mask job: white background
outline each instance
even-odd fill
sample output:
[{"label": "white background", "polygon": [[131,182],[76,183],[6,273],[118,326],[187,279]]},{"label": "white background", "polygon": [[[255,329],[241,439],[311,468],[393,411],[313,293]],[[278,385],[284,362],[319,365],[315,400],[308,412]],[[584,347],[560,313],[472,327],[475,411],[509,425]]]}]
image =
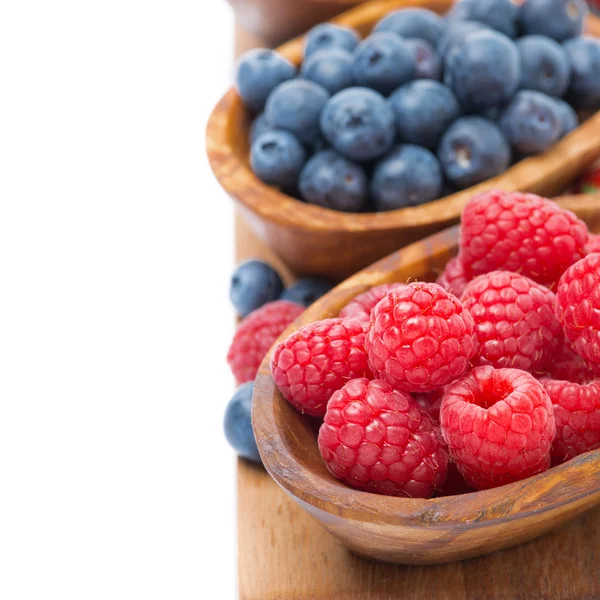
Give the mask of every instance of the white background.
[{"label": "white background", "polygon": [[0,2],[0,599],[36,599],[233,598],[235,586],[234,533],[234,458],[222,436],[222,413],[234,387],[224,359],[233,328],[233,316],[226,296],[232,261],[232,206],[211,175],[205,158],[204,129],[207,115],[231,77],[232,15],[225,0],[17,0]]}]

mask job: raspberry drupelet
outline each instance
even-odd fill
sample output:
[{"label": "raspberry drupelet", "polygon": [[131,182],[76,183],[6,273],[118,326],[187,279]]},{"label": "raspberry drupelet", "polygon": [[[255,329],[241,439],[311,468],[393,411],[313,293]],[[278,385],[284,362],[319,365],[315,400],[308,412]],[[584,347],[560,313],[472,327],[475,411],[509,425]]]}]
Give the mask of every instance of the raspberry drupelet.
[{"label": "raspberry drupelet", "polygon": [[381,300],[392,290],[405,285],[400,283],[384,284],[373,287],[369,290],[357,296],[342,309],[339,315],[341,318],[350,317],[360,319],[369,322],[371,311],[377,304]]},{"label": "raspberry drupelet", "polygon": [[438,277],[436,281],[439,285],[459,298],[461,298],[468,281],[464,265],[460,256],[456,256],[447,263],[443,271]]}]

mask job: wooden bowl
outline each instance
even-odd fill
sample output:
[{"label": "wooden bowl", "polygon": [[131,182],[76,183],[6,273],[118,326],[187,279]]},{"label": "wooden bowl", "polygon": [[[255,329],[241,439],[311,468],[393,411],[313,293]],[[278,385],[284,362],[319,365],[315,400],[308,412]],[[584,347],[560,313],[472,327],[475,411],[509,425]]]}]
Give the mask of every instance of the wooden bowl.
[{"label": "wooden bowl", "polygon": [[[262,364],[255,384],[253,400],[253,424],[261,457],[268,472],[287,493],[354,553],[383,561],[412,564],[433,564],[474,557],[530,540],[556,527],[600,502],[600,450],[587,453],[537,476],[490,490],[433,499],[411,499],[383,496],[355,490],[344,485],[329,474],[318,451],[316,438],[318,422],[297,412],[280,394],[270,376],[270,352]],[[411,280],[433,280],[457,250],[458,227],[452,227],[392,254],[345,281],[309,308],[283,335],[287,335],[303,324],[335,316],[353,297],[374,285]],[[579,214],[594,231],[600,229],[600,196],[562,198],[561,204]]]},{"label": "wooden bowl", "polygon": [[[301,202],[260,181],[251,171],[248,161],[248,129],[252,117],[233,88],[221,99],[209,119],[206,138],[209,161],[218,181],[236,202],[244,216],[258,235],[297,273],[320,274],[340,278],[348,275],[399,248],[457,222],[462,209],[474,192],[487,188],[529,191],[548,196],[559,194],[588,166],[600,156],[600,111],[544,154],[521,161],[501,175],[474,187],[421,206],[380,213],[355,214],[343,213]],[[364,36],[380,18],[392,10],[410,5],[427,7],[439,13],[445,12],[451,4],[450,0],[386,0],[362,4],[333,20],[338,23],[354,27]],[[300,64],[302,56],[303,37],[282,45],[278,50],[295,64]],[[587,30],[600,37],[600,18],[590,17],[587,23]]]}]

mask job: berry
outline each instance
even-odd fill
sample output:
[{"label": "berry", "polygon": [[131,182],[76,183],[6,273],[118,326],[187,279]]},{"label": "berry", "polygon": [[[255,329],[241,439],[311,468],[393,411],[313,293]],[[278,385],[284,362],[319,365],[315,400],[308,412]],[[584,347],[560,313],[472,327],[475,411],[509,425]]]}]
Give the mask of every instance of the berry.
[{"label": "berry", "polygon": [[332,95],[342,90],[353,85],[353,58],[349,51],[337,48],[333,48],[325,50],[321,50],[311,55],[303,64],[301,68],[301,75],[306,79],[314,82],[320,85]]},{"label": "berry", "polygon": [[273,128],[266,118],[263,112],[258,115],[252,122],[250,126],[250,142],[251,146],[262,134],[269,132],[273,130]]},{"label": "berry", "polygon": [[436,283],[443,287],[447,291],[453,293],[457,298],[461,298],[462,295],[468,282],[461,256],[458,256],[451,259],[446,265],[443,272],[437,278]]},{"label": "berry", "polygon": [[295,77],[297,72],[295,67],[283,57],[270,49],[254,49],[245,53],[238,62],[235,80],[237,89],[244,102],[251,110],[258,112],[263,109],[269,95],[278,85]]},{"label": "berry", "polygon": [[549,467],[551,446],[555,433],[555,423],[550,399],[540,383],[532,375],[517,369],[495,369],[490,366],[477,367],[449,386],[444,396],[440,414],[442,433],[449,449],[450,457],[468,484],[478,489],[486,489],[517,481],[544,471]]},{"label": "berry", "polygon": [[596,110],[600,108],[600,39],[588,37],[582,37],[565,42],[564,47],[572,67],[570,87],[568,93],[568,99],[576,107]]},{"label": "berry", "polygon": [[232,303],[238,314],[243,318],[267,303],[278,299],[284,287],[280,275],[268,264],[255,258],[243,263],[236,268],[231,278],[229,295]]},{"label": "berry", "polygon": [[414,75],[415,79],[427,79],[440,80],[442,72],[441,58],[437,53],[432,45],[422,39],[415,38],[403,40],[405,44],[411,51],[415,60],[415,71]]},{"label": "berry", "polygon": [[370,381],[363,378],[350,381],[334,394],[329,402],[323,423],[319,431],[318,442],[319,450],[331,474],[353,488],[386,495],[426,498],[442,485],[447,474],[448,457],[438,429],[428,415],[422,411],[409,395],[395,390],[387,383],[379,380]]},{"label": "berry", "polygon": [[560,42],[580,35],[582,31],[583,21],[587,11],[585,0],[526,0],[520,9],[520,19],[521,29],[524,35],[536,34],[548,37]]},{"label": "berry", "polygon": [[304,308],[298,304],[283,300],[279,300],[267,304],[255,311],[241,322],[237,329],[227,355],[227,361],[237,382],[244,383],[255,379],[259,366],[270,348],[276,340],[291,323],[303,312]]},{"label": "berry", "polygon": [[393,33],[385,31],[373,34],[360,43],[354,53],[353,74],[354,79],[358,85],[374,89],[385,96],[401,85],[411,80],[414,76],[416,64],[414,55],[410,48],[405,44],[404,40]]},{"label": "berry", "polygon": [[600,253],[600,234],[589,234],[589,240],[587,246],[587,254],[596,253]]},{"label": "berry", "polygon": [[392,32],[403,38],[414,38],[423,39],[433,46],[437,43],[440,38],[444,33],[446,26],[443,19],[431,11],[419,8],[410,8],[406,9],[401,9],[390,13],[377,23],[373,30],[376,32]]},{"label": "berry", "polygon": [[545,372],[542,376],[551,379],[568,381],[572,383],[585,384],[596,378],[594,373],[580,356],[575,353],[562,339],[556,350],[545,365]]},{"label": "berry", "polygon": [[352,29],[328,23],[322,23],[312,28],[306,35],[304,54],[305,59],[317,52],[326,49],[338,48],[351,52],[355,49],[360,40],[358,34]]},{"label": "berry", "polygon": [[383,284],[373,287],[367,291],[357,296],[341,310],[339,316],[343,318],[350,317],[369,322],[372,309],[376,306],[378,302],[386,296],[391,290],[404,285],[399,283],[393,283],[391,284]]},{"label": "berry", "polygon": [[345,158],[333,150],[324,150],[311,157],[300,174],[299,183],[300,193],[307,202],[335,210],[347,212],[360,212],[365,210],[368,200],[368,182],[367,177],[362,167]]},{"label": "berry", "polygon": [[451,88],[461,105],[467,110],[479,110],[500,104],[510,99],[519,85],[520,77],[520,66],[519,55],[515,45],[507,36],[492,30],[474,31],[454,44],[444,57],[444,83]]},{"label": "berry", "polygon": [[446,17],[449,22],[473,21],[482,23],[497,31],[498,31],[511,38],[517,37],[517,27],[518,9],[516,4],[510,0],[460,0],[451,10]]},{"label": "berry", "polygon": [[443,183],[441,168],[435,155],[425,148],[410,144],[404,144],[395,147],[384,157],[380,161],[374,170],[371,185],[371,193],[377,211],[385,211],[423,204],[439,197]]},{"label": "berry", "polygon": [[400,141],[405,143],[416,144],[432,149],[436,148],[443,134],[449,126],[460,114],[460,107],[454,95],[450,89],[437,81],[427,80],[415,80],[401,87],[391,95],[389,101],[394,111]]},{"label": "berry", "polygon": [[291,133],[281,130],[273,130],[262,134],[251,146],[250,163],[253,171],[259,179],[266,183],[283,187],[293,185],[297,180],[298,176],[306,161],[306,151],[298,139]]},{"label": "berry", "polygon": [[331,95],[321,86],[311,81],[296,79],[279,85],[268,98],[265,109],[266,117],[273,127],[291,132],[301,141],[306,144],[314,143],[319,136],[319,120],[324,107]]},{"label": "berry", "polygon": [[241,456],[255,462],[261,462],[261,460],[252,427],[251,421],[252,397],[254,382],[249,382],[240,386],[236,391],[226,408],[224,419],[224,430],[226,438],[229,443],[236,451]]},{"label": "berry", "polygon": [[340,389],[349,380],[361,377],[370,377],[365,348],[365,325],[358,320],[335,318],[321,321],[303,326],[277,345],[273,353],[271,364],[272,376],[283,396],[287,400],[298,410],[309,415],[321,417],[325,414],[328,402],[334,392]]},{"label": "berry", "polygon": [[565,101],[559,98],[552,98],[553,101],[556,107],[557,112],[560,119],[561,126],[560,139],[579,126],[579,119],[577,114],[573,108]]},{"label": "berry", "polygon": [[437,51],[440,56],[444,57],[454,45],[462,41],[473,32],[486,30],[490,29],[482,23],[473,21],[450,21],[444,34],[437,42]]},{"label": "berry", "polygon": [[452,183],[460,188],[469,187],[501,173],[507,169],[510,164],[511,154],[509,145],[498,127],[491,121],[482,117],[474,116],[458,118],[448,129],[442,138],[438,148],[438,156],[446,178]]},{"label": "berry", "polygon": [[421,393],[417,392],[411,394],[422,410],[423,410],[437,423],[439,423],[439,417],[441,405],[447,386],[442,386],[430,392]]},{"label": "berry", "polygon": [[394,123],[394,114],[389,104],[384,97],[372,90],[360,87],[353,87],[342,91],[334,95],[327,103],[321,115],[321,129],[326,138],[335,149],[350,159],[362,161],[374,159],[382,155],[392,147],[396,133]]},{"label": "berry", "polygon": [[463,212],[459,245],[464,264],[469,278],[495,270],[504,270],[517,272],[547,286],[555,284],[566,269],[585,255],[588,234],[586,225],[572,213],[559,207],[552,201],[532,194],[510,193],[492,190],[477,195],[469,201]]},{"label": "berry", "polygon": [[476,354],[477,346],[473,319],[457,298],[436,284],[416,282],[393,290],[372,310],[370,324],[365,343],[370,367],[375,376],[387,381],[398,390],[412,392],[427,392],[453,381],[467,370],[471,358]]},{"label": "berry", "polygon": [[283,300],[291,301],[306,307],[309,306],[332,289],[332,285],[328,280],[317,277],[307,277],[298,280],[284,291],[280,298]]},{"label": "berry", "polygon": [[550,290],[526,277],[516,273],[505,271],[494,271],[477,277],[468,284],[461,299],[464,306],[471,314],[475,322],[475,330],[479,344],[479,352],[472,362],[475,366],[488,364],[498,368],[515,368],[530,372],[539,371],[542,364],[551,356],[555,346],[561,337],[561,327],[555,315],[556,305],[556,296]]}]

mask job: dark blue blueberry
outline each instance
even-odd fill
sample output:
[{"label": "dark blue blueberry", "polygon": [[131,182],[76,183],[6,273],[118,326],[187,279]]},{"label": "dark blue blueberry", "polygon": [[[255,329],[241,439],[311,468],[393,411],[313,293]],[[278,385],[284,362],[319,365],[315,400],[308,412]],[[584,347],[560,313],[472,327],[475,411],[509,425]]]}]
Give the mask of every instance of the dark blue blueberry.
[{"label": "dark blue blueberry", "polygon": [[398,10],[389,14],[377,23],[374,29],[375,32],[384,31],[390,31],[404,38],[416,38],[423,39],[434,47],[444,33],[446,27],[443,19],[431,11],[420,8],[408,8]]},{"label": "dark blue blueberry", "polygon": [[487,26],[481,23],[473,21],[456,21],[449,23],[445,33],[439,40],[437,43],[437,51],[439,56],[444,57],[453,45],[464,40],[469,35],[473,32],[487,30]]},{"label": "dark blue blueberry", "polygon": [[405,144],[394,147],[379,163],[375,169],[371,186],[371,191],[377,211],[387,211],[412,206],[417,206],[438,198],[443,186],[443,179],[441,169],[437,158],[427,149],[412,144]]},{"label": "dark blue blueberry", "polygon": [[413,144],[417,144],[429,148],[435,148],[447,128],[460,114],[460,106],[451,90],[441,83],[431,80],[415,80],[401,87],[391,95],[389,101],[394,111],[400,141]]},{"label": "dark blue blueberry", "polygon": [[561,138],[579,126],[579,121],[576,111],[566,102],[559,98],[553,98],[556,105],[562,126],[560,136]]},{"label": "dark blue blueberry", "polygon": [[506,138],[515,150],[523,155],[537,154],[546,150],[560,138],[563,127],[563,122],[556,103],[548,96],[537,91],[521,90],[514,97],[504,110],[499,121],[499,125]]},{"label": "dark blue blueberry", "polygon": [[365,173],[361,167],[345,158],[333,150],[324,150],[314,155],[307,163],[300,175],[299,186],[302,197],[308,202],[330,209],[347,212],[362,212],[365,208],[368,201],[368,182]]},{"label": "dark blue blueberry", "polygon": [[333,147],[345,156],[353,160],[366,161],[374,159],[381,156],[391,148],[396,135],[393,110],[386,99],[375,91],[361,87],[353,87],[342,91],[333,96],[326,105],[321,116],[321,130]]},{"label": "dark blue blueberry", "polygon": [[340,48],[352,52],[358,44],[360,39],[357,33],[352,29],[328,23],[323,23],[312,28],[307,34],[305,44],[304,57],[307,58],[319,50],[335,48]]},{"label": "dark blue blueberry", "polygon": [[334,94],[341,90],[351,86],[353,83],[353,56],[346,50],[333,48],[328,50],[321,50],[311,55],[303,64],[301,68],[301,75],[306,79],[314,82],[320,85],[327,90],[330,94]]},{"label": "dark blue blueberry", "polygon": [[520,57],[521,67],[521,73],[520,88],[539,91],[551,96],[562,97],[565,93],[569,85],[571,68],[566,53],[560,44],[550,38],[538,35],[524,36],[516,42]]},{"label": "dark blue blueberry", "polygon": [[267,184],[283,187],[294,184],[306,161],[306,151],[303,146],[293,134],[282,130],[273,130],[261,135],[251,146],[250,159],[251,168],[258,178]]},{"label": "dark blue blueberry", "polygon": [[511,154],[509,145],[498,127],[490,121],[482,117],[477,116],[461,117],[451,125],[443,136],[438,149],[438,155],[446,178],[454,185],[461,189],[474,185],[499,174],[506,170],[510,164]]},{"label": "dark blue blueberry", "polygon": [[587,6],[585,0],[527,0],[520,8],[519,16],[522,35],[543,35],[560,42],[580,35],[582,31],[583,21],[587,11]]},{"label": "dark blue blueberry", "polygon": [[517,37],[518,6],[510,0],[460,0],[447,15],[448,22],[473,21],[482,23],[504,34],[511,38]]},{"label": "dark blue blueberry", "polygon": [[354,54],[353,73],[355,82],[359,85],[371,88],[385,95],[390,93],[399,86],[411,80],[414,76],[416,64],[413,52],[405,43],[403,39],[390,32],[381,32],[373,34],[359,44]]},{"label": "dark blue blueberry", "polygon": [[250,126],[250,144],[254,143],[262,134],[273,130],[273,128],[268,122],[264,114],[265,113],[260,113],[252,122]]},{"label": "dark blue blueberry", "polygon": [[520,77],[520,65],[519,54],[514,43],[505,35],[492,30],[484,30],[469,34],[461,41],[453,44],[444,58],[444,83],[450,87],[465,111],[478,110],[500,104],[510,99],[519,85]]},{"label": "dark blue blueberry", "polygon": [[252,427],[251,417],[252,407],[252,397],[254,382],[248,382],[239,387],[228,404],[225,412],[224,421],[224,430],[227,441],[235,450],[241,456],[255,462],[261,462],[260,456]]},{"label": "dark blue blueberry", "polygon": [[277,300],[280,296],[284,288],[282,280],[278,273],[269,264],[257,259],[251,259],[238,266],[231,277],[230,288],[230,299],[239,316],[244,317],[269,302]]},{"label": "dark blue blueberry", "polygon": [[405,44],[413,53],[415,60],[415,73],[414,75],[416,79],[427,79],[440,80],[442,73],[442,66],[440,57],[434,49],[429,43],[421,39],[415,38],[405,40]]},{"label": "dark blue blueberry", "polygon": [[593,110],[600,109],[600,39],[588,37],[582,37],[565,42],[564,47],[571,64],[572,70],[571,84],[568,93],[568,99],[574,106]]},{"label": "dark blue blueberry", "polygon": [[281,296],[281,300],[287,300],[308,307],[321,297],[331,290],[333,286],[331,282],[323,278],[315,277],[306,277],[298,280],[292,285],[284,290]]},{"label": "dark blue blueberry", "polygon": [[297,72],[295,67],[283,57],[270,49],[255,49],[247,52],[241,57],[237,65],[236,76],[235,80],[237,89],[244,102],[251,110],[258,112],[263,109],[270,93],[280,84],[295,77]]}]

